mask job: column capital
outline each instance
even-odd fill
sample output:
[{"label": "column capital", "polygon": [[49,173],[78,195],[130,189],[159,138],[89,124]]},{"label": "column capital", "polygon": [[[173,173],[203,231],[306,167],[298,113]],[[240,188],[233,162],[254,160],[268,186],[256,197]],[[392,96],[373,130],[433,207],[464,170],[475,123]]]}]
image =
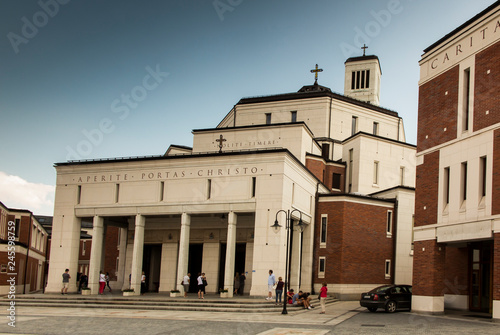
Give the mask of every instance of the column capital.
[{"label": "column capital", "polygon": [[228,213],[228,225],[236,225],[237,221],[237,214],[234,212],[232,211]]},{"label": "column capital", "polygon": [[96,215],[93,218],[93,227],[96,228],[103,228],[104,224],[104,218],[102,216]]},{"label": "column capital", "polygon": [[145,218],[144,216],[140,214],[136,214],[135,225],[135,226],[139,226],[144,227],[145,225]]}]

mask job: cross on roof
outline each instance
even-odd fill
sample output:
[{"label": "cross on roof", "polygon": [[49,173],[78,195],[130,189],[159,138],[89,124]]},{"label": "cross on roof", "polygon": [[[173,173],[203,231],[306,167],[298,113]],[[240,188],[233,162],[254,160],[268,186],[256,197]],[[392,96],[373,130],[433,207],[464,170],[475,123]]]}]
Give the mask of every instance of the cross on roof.
[{"label": "cross on roof", "polygon": [[363,56],[365,56],[365,52],[368,47],[366,45],[365,43],[363,47],[360,48],[363,49]]},{"label": "cross on roof", "polygon": [[318,73],[319,72],[323,72],[323,69],[318,69],[318,65],[317,63],[315,69],[309,71],[312,73],[315,73],[315,83],[313,84],[317,85]]},{"label": "cross on roof", "polygon": [[224,136],[222,135],[220,135],[220,138],[215,140],[217,142],[219,142],[219,146],[218,144],[219,149],[219,153],[222,153],[223,142],[228,141],[222,137]]}]

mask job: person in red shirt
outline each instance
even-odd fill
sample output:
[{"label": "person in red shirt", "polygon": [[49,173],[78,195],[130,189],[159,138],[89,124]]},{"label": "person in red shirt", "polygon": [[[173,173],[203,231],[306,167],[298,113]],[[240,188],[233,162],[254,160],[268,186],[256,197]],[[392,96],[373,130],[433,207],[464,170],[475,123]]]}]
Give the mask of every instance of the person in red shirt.
[{"label": "person in red shirt", "polygon": [[320,291],[320,300],[321,310],[320,314],[325,314],[326,308],[327,289],[327,283],[325,282],[323,282]]}]

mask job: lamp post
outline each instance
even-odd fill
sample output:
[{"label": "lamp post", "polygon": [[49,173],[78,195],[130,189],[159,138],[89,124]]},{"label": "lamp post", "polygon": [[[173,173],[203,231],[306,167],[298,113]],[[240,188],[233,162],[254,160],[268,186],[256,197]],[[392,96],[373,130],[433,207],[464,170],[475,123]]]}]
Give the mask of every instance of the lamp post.
[{"label": "lamp post", "polygon": [[284,298],[282,314],[288,314],[286,306],[288,301],[287,296],[288,288],[290,279],[291,259],[292,246],[290,243],[290,230],[293,230],[293,221],[292,216],[294,212],[299,213],[299,221],[296,226],[298,231],[301,232],[304,230],[305,226],[302,222],[302,212],[296,209],[291,211],[279,210],[276,214],[276,218],[274,223],[271,227],[275,233],[278,233],[282,227],[278,221],[278,213],[284,213],[286,219],[285,224],[285,228],[287,232],[286,243],[286,249],[285,272],[284,293],[283,298]]}]

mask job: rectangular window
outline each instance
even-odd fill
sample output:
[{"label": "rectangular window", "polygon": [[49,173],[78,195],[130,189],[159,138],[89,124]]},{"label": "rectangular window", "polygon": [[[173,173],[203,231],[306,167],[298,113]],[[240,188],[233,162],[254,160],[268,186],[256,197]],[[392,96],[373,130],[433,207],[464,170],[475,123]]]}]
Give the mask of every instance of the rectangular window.
[{"label": "rectangular window", "polygon": [[355,88],[355,82],[356,74],[353,70],[352,74],[351,85],[351,89],[354,90]]},{"label": "rectangular window", "polygon": [[269,125],[271,124],[271,113],[267,113],[265,114],[266,118],[266,124]]},{"label": "rectangular window", "polygon": [[297,111],[291,111],[291,122],[293,123],[297,122]]},{"label": "rectangular window", "polygon": [[360,87],[360,71],[357,71],[356,74],[356,89],[359,89]]},{"label": "rectangular window", "polygon": [[319,278],[323,278],[325,277],[326,263],[326,258],[324,257],[319,257],[318,272],[318,276]]},{"label": "rectangular window", "polygon": [[335,173],[333,173],[332,176],[332,189],[336,189],[340,190],[341,184],[341,174]]},{"label": "rectangular window", "polygon": [[77,190],[77,204],[80,204],[81,202],[81,194],[82,188],[81,190],[81,185],[78,185]]},{"label": "rectangular window", "polygon": [[119,201],[119,194],[120,184],[116,184],[115,187],[115,203],[118,203]]},{"label": "rectangular window", "polygon": [[385,278],[388,279],[391,277],[391,260],[385,260]]},{"label": "rectangular window", "polygon": [[164,181],[161,181],[160,184],[160,192],[159,197],[160,201],[163,201],[164,199]]},{"label": "rectangular window", "polygon": [[320,240],[321,245],[322,244],[326,244],[327,238],[327,215],[322,215],[321,220]]},{"label": "rectangular window", "polygon": [[400,167],[400,185],[403,186],[404,186],[405,178],[405,169],[404,167]]},{"label": "rectangular window", "polygon": [[364,89],[365,87],[365,71],[361,71],[361,88]]},{"label": "rectangular window", "polygon": [[379,162],[377,161],[374,162],[373,179],[373,184],[378,185],[378,181],[379,167]]},{"label": "rectangular window", "polygon": [[449,200],[450,184],[450,167],[446,167],[447,168],[444,168],[443,182],[444,180],[443,190],[444,200],[444,204],[447,205],[449,204]]},{"label": "rectangular window", "polygon": [[352,122],[351,135],[353,135],[357,133],[357,127],[358,129],[357,120],[358,118],[355,116],[352,117]]},{"label": "rectangular window", "polygon": [[253,199],[256,195],[256,177],[252,177],[252,197]]},{"label": "rectangular window", "polygon": [[463,162],[461,165],[461,181],[461,197],[462,201],[466,201],[467,199],[467,162]]},{"label": "rectangular window", "polygon": [[370,70],[366,70],[366,82],[365,86],[368,90],[369,87],[370,77]]},{"label": "rectangular window", "polygon": [[325,160],[329,159],[330,147],[331,146],[327,143],[323,143],[322,146],[322,158],[326,159]]},{"label": "rectangular window", "polygon": [[82,256],[85,256],[86,250],[86,242],[84,239],[82,242]]},{"label": "rectangular window", "polygon": [[479,169],[480,175],[480,179],[479,183],[480,187],[480,193],[481,197],[485,197],[486,195],[486,191],[487,171],[487,160],[485,155],[484,157],[480,157],[480,171]]},{"label": "rectangular window", "polygon": [[18,238],[20,233],[20,219],[15,219],[15,237]]},{"label": "rectangular window", "polygon": [[378,135],[379,129],[378,130],[379,126],[379,123],[375,122],[373,122],[373,133],[374,135]]},{"label": "rectangular window", "polygon": [[1,264],[0,267],[0,273],[7,273],[7,264]]},{"label": "rectangular window", "polygon": [[464,102],[463,111],[463,131],[468,131],[469,127],[469,120],[470,110],[469,106],[470,102],[470,91],[471,81],[470,68],[467,68],[464,72],[464,99],[463,104]]},{"label": "rectangular window", "polygon": [[392,216],[393,212],[389,210],[388,212],[387,210],[387,217],[386,228],[386,232],[388,237],[392,236]]},{"label": "rectangular window", "polygon": [[348,188],[349,188],[348,192],[351,193],[352,189],[353,173],[353,149],[350,149],[349,152],[349,183]]},{"label": "rectangular window", "polygon": [[211,179],[208,179],[207,182],[207,199],[210,199],[211,197],[211,185],[212,187],[211,183],[212,185]]}]

